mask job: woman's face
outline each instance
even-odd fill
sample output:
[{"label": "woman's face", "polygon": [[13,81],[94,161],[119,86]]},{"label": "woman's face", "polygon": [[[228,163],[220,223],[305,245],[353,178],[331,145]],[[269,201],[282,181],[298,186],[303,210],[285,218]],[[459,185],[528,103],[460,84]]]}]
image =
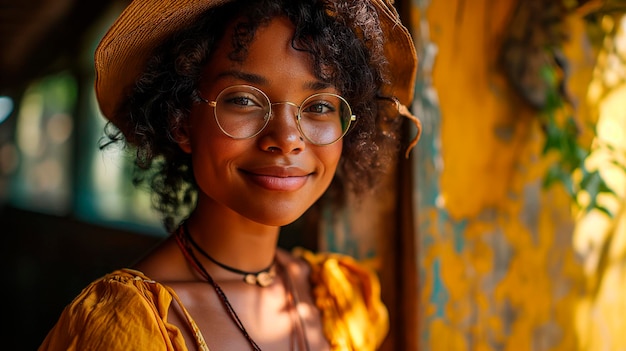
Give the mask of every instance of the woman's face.
[{"label": "woman's face", "polygon": [[[189,142],[181,145],[182,150],[191,153],[196,180],[200,190],[198,206],[233,211],[250,220],[267,225],[281,226],[292,222],[303,214],[327,189],[334,175],[342,150],[342,141],[326,146],[318,146],[310,143],[301,135],[296,122],[297,107],[289,104],[277,104],[272,107],[273,116],[268,125],[257,135],[248,139],[233,139],[222,132],[218,126],[214,114],[214,107],[206,103],[200,103],[193,106],[187,131]],[[250,85],[263,91],[272,103],[288,101],[298,105],[310,95],[321,92],[338,94],[335,88],[316,79],[309,54],[293,49],[290,42],[295,29],[288,19],[279,17],[274,19],[266,26],[259,28],[249,47],[244,61],[236,62],[227,58],[232,49],[229,31],[218,45],[204,72],[200,88],[202,97],[213,102],[222,90],[233,85]]]}]

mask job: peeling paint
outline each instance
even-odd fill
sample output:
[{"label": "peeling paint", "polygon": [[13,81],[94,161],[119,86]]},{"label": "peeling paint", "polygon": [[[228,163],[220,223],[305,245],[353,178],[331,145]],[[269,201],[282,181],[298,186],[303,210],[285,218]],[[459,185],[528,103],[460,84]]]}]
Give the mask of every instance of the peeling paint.
[{"label": "peeling paint", "polygon": [[[419,28],[430,28],[419,33],[422,47],[436,47],[436,58],[430,57],[432,72],[427,65],[421,73],[422,80],[418,85],[418,114],[429,128],[420,142],[420,154],[416,163],[418,214],[417,226],[420,235],[421,311],[420,350],[577,350],[577,339],[573,318],[583,282],[580,262],[571,245],[573,222],[570,199],[563,188],[542,189],[542,179],[551,161],[541,156],[543,135],[534,111],[523,106],[494,67],[499,37],[516,2],[473,1],[471,6],[463,6],[461,1],[439,1],[418,4]],[[424,91],[435,92],[439,105],[433,105]]]}]

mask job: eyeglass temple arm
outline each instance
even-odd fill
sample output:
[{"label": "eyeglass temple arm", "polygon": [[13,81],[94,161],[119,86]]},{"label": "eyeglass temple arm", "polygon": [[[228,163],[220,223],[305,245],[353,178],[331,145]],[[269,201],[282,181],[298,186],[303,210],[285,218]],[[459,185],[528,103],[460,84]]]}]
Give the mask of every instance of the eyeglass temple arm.
[{"label": "eyeglass temple arm", "polygon": [[204,103],[208,104],[213,107],[215,107],[217,102],[215,101],[210,101],[203,97],[199,95],[198,94],[198,98]]}]

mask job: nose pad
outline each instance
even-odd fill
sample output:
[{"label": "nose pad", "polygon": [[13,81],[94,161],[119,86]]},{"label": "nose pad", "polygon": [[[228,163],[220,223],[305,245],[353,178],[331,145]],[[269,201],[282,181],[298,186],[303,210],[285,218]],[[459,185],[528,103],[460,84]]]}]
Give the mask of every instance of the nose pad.
[{"label": "nose pad", "polygon": [[[272,115],[273,115],[280,111],[285,111],[281,113],[288,113],[293,119],[297,118],[297,114],[298,112],[299,106],[292,102],[286,101],[284,102],[279,102],[271,103],[271,105]],[[280,106],[285,106],[282,108],[278,107]]]},{"label": "nose pad", "polygon": [[288,102],[282,102],[272,103],[272,106],[270,119],[272,119],[271,124],[278,124],[279,127],[281,127],[285,124],[297,131],[299,136],[301,134],[298,125],[297,118],[299,106],[294,103],[286,101]]},{"label": "nose pad", "polygon": [[276,103],[272,103],[271,115],[268,117],[271,119],[265,129],[263,138],[261,138],[262,148],[273,152],[279,150],[285,153],[303,150],[305,145],[304,138],[298,126],[297,119],[297,115],[299,106],[290,102],[280,102]]}]

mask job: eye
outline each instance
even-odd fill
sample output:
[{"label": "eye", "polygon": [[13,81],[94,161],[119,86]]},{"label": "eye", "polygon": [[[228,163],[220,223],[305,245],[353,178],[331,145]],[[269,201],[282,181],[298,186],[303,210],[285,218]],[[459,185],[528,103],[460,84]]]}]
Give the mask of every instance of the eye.
[{"label": "eye", "polygon": [[232,94],[232,95],[224,97],[224,103],[238,106],[243,107],[247,107],[258,106],[262,105],[256,97],[250,95],[244,94]]},{"label": "eye", "polygon": [[313,101],[315,102],[308,103],[304,106],[302,111],[305,113],[318,114],[325,114],[334,113],[336,110],[335,106],[331,103],[327,101]]},{"label": "eye", "polygon": [[246,97],[236,97],[232,99],[231,98],[230,102],[235,104],[242,105],[249,105],[250,103],[250,99]]}]

